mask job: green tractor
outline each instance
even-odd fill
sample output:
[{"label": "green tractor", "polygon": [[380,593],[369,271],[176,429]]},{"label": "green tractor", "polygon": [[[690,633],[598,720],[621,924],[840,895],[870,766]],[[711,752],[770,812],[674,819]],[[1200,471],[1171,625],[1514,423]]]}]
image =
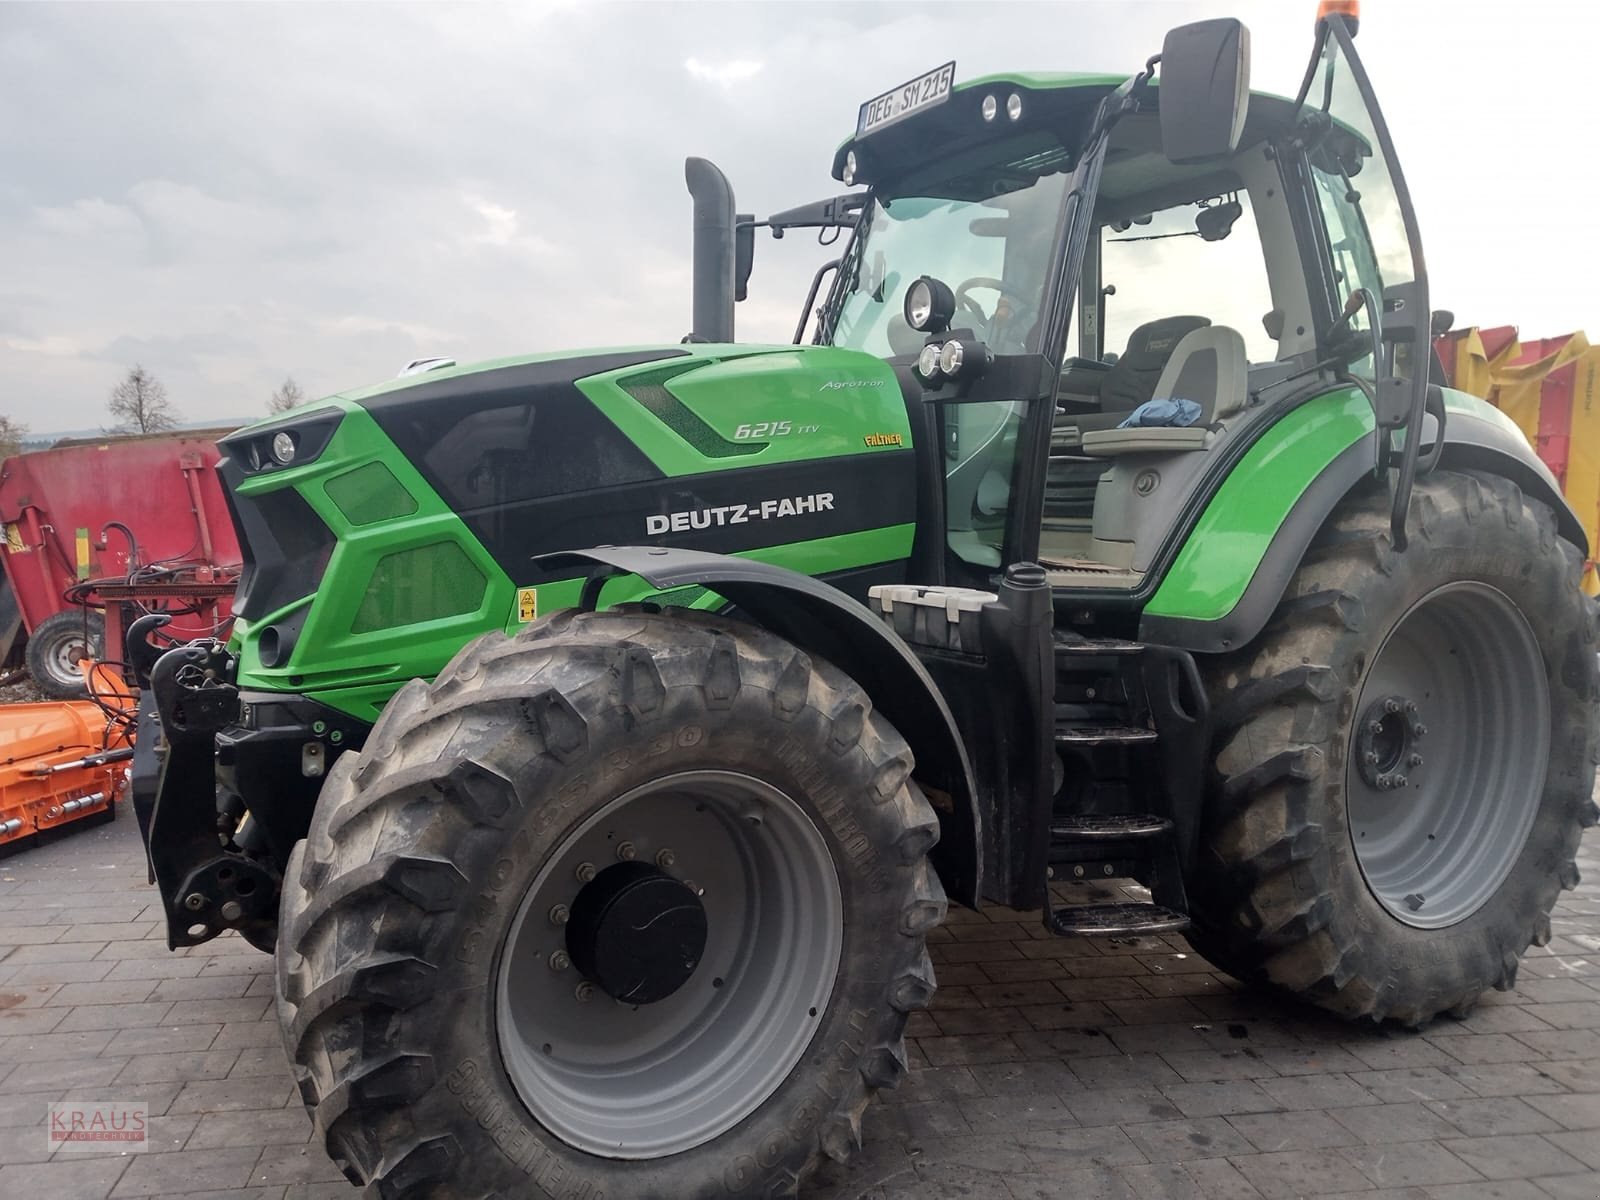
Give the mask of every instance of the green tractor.
[{"label": "green tractor", "polygon": [[[1140,74],[997,75],[957,84],[952,63],[866,103],[832,170],[855,193],[762,222],[740,217],[716,169],[690,161],[696,205],[695,331],[681,344],[438,365],[232,433],[222,470],[247,562],[232,640],[144,651],[135,802],[175,948],[234,931],[276,956],[277,1011],[296,1079],[332,1158],[373,1196],[626,1198],[794,1195],[822,1159],[850,1156],[869,1100],[906,1074],[903,1027],[936,988],[925,939],[954,902],[1034,908],[1057,935],[1185,934],[1216,966],[1354,1019],[1420,1024],[1514,983],[1520,953],[1543,939],[1594,805],[1596,622],[1578,584],[1587,544],[1555,481],[1506,417],[1433,381],[1428,285],[1413,207],[1344,14],[1319,18],[1315,54],[1294,100],[1248,91],[1248,31],[1231,19],[1176,28]],[[756,227],[850,229],[805,306],[809,345],[741,345],[731,335]],[[1071,904],[1073,880],[1137,880],[1149,903]]]}]

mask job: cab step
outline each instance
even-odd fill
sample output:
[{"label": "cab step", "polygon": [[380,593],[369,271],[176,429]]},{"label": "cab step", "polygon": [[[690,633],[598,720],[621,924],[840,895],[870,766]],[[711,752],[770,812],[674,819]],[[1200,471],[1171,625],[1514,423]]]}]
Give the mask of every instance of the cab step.
[{"label": "cab step", "polygon": [[1133,936],[1183,932],[1190,927],[1190,919],[1187,915],[1156,904],[1127,902],[1068,906],[1050,910],[1047,925],[1057,935],[1097,936]]},{"label": "cab step", "polygon": [[1152,814],[1127,813],[1123,814],[1085,814],[1055,817],[1050,822],[1050,832],[1054,841],[1083,842],[1153,838],[1165,835],[1173,829],[1173,822],[1167,818]]},{"label": "cab step", "polygon": [[1146,648],[1144,643],[1118,639],[1099,639],[1077,638],[1069,639],[1058,637],[1054,643],[1056,657],[1128,656],[1141,654]]},{"label": "cab step", "polygon": [[1128,745],[1152,743],[1158,739],[1158,733],[1153,729],[1138,726],[1074,724],[1058,726],[1055,731],[1054,740],[1057,744],[1070,745]]}]

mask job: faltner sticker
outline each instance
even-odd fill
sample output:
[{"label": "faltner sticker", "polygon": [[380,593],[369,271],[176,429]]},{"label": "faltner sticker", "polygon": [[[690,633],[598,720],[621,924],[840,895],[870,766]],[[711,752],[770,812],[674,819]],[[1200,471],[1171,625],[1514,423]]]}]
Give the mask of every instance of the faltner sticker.
[{"label": "faltner sticker", "polygon": [[766,499],[750,504],[734,504],[649,515],[646,519],[646,534],[651,535],[696,530],[833,511],[834,495],[831,491],[780,499]]},{"label": "faltner sticker", "polygon": [[536,620],[538,615],[537,589],[532,587],[524,587],[517,590],[518,621],[522,623],[527,623]]}]

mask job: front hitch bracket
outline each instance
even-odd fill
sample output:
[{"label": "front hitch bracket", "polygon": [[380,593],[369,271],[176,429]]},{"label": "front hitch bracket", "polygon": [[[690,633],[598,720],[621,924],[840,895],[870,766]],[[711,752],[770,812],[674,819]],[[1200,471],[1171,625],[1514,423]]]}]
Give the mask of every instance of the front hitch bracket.
[{"label": "front hitch bracket", "polygon": [[228,928],[236,928],[254,944],[270,943],[280,881],[272,865],[224,848],[216,797],[215,744],[218,731],[236,722],[240,713],[239,691],[233,682],[236,660],[221,642],[209,639],[179,646],[160,656],[148,672],[155,714],[142,714],[140,743],[144,744],[147,731],[158,735],[153,755],[143,760],[145,768],[158,772],[153,797],[149,788],[134,787],[144,806],[139,813],[153,880],[160,892],[167,918],[169,948],[204,943]]}]

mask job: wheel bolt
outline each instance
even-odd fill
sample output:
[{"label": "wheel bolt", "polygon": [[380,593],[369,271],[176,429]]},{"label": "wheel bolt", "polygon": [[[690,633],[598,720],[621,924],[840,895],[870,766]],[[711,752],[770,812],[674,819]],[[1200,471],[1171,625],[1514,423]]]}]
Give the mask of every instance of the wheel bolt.
[{"label": "wheel bolt", "polygon": [[556,950],[549,958],[549,966],[552,971],[562,971],[566,969],[570,966],[570,958],[566,951],[562,950]]},{"label": "wheel bolt", "polygon": [[191,911],[199,911],[206,906],[206,897],[202,894],[197,892],[193,892],[184,897],[184,907]]},{"label": "wheel bolt", "polygon": [[1377,785],[1380,790],[1390,790],[1393,785],[1392,777],[1386,774],[1378,776]]},{"label": "wheel bolt", "polygon": [[1414,702],[1408,702],[1405,705],[1405,711],[1410,715],[1415,715],[1417,708]]},{"label": "wheel bolt", "polygon": [[1409,756],[1408,763],[1412,768],[1420,767],[1424,761],[1420,754],[1413,753]]},{"label": "wheel bolt", "polygon": [[669,848],[660,851],[656,857],[656,862],[659,867],[664,868],[669,868],[675,865],[676,859],[675,853]]},{"label": "wheel bolt", "polygon": [[1399,701],[1394,699],[1390,699],[1385,702],[1385,710],[1387,713],[1394,714],[1401,711],[1401,705]]},{"label": "wheel bolt", "polygon": [[589,981],[584,981],[579,984],[575,990],[575,999],[581,1003],[587,1003],[592,999],[594,992],[594,987]]},{"label": "wheel bolt", "polygon": [[1369,723],[1368,729],[1371,734],[1376,735],[1383,733],[1382,726],[1380,721],[1375,720]]},{"label": "wheel bolt", "polygon": [[685,879],[683,882],[686,887],[697,896],[703,896],[705,893],[705,889],[697,885],[693,879]]},{"label": "wheel bolt", "polygon": [[1113,867],[1109,864],[1103,865],[1103,875],[1108,876],[1112,876],[1113,872]]},{"label": "wheel bolt", "polygon": [[1368,751],[1365,756],[1366,762],[1372,765],[1377,765],[1380,760],[1378,753],[1375,751]]},{"label": "wheel bolt", "polygon": [[1426,735],[1427,730],[1425,725],[1418,723],[1413,725],[1412,731],[1414,736],[1419,738]]},{"label": "wheel bolt", "polygon": [[1393,776],[1394,784],[1395,788],[1402,788],[1406,787],[1408,782],[1407,777],[1403,774],[1397,774]]},{"label": "wheel bolt", "polygon": [[1080,865],[1073,867],[1073,873],[1075,878],[1083,878],[1085,874],[1085,869]]},{"label": "wheel bolt", "polygon": [[576,869],[576,878],[583,883],[587,883],[593,880],[597,873],[594,864],[587,862],[582,862]]},{"label": "wheel bolt", "polygon": [[567,906],[563,904],[557,904],[550,909],[549,920],[553,925],[562,926],[570,920],[570,912]]},{"label": "wheel bolt", "polygon": [[625,841],[618,845],[616,852],[618,858],[622,861],[633,861],[637,856],[637,850],[633,843]]}]

